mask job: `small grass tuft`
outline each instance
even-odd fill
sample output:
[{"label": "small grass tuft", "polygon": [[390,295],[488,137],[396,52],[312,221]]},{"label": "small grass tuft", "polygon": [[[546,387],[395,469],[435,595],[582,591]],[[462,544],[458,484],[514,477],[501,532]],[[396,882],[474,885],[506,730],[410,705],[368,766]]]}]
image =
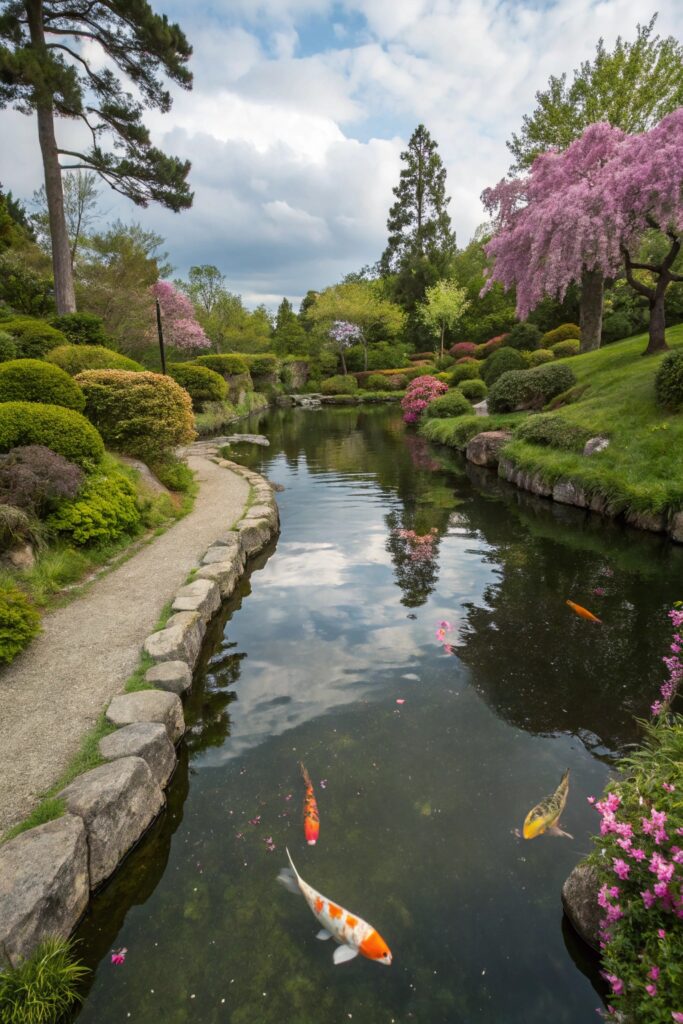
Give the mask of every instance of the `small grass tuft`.
[{"label": "small grass tuft", "polygon": [[74,945],[72,941],[54,937],[43,941],[30,958],[0,974],[0,1021],[4,1024],[56,1024],[80,998],[80,984],[90,971],[74,957]]}]

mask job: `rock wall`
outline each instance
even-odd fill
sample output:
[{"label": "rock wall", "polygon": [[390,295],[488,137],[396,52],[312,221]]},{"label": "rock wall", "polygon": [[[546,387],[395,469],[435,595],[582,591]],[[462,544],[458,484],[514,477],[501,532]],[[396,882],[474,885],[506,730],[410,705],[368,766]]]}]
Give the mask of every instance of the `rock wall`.
[{"label": "rock wall", "polygon": [[0,968],[19,964],[47,936],[69,937],[87,907],[89,895],[110,877],[165,806],[165,790],[176,766],[176,746],[185,731],[182,698],[189,690],[208,624],[243,574],[247,559],[261,550],[279,530],[279,513],[271,485],[260,475],[221,458],[218,464],[244,476],[251,486],[251,503],[237,524],[227,524],[213,546],[205,553],[194,579],[179,590],[172,604],[173,613],[163,628],[150,635],[142,646],[155,663],[144,677],[151,688],[113,697],[105,716],[118,729],[100,741],[100,753],[105,763],[79,776],[58,795],[65,801],[66,813],[58,819],[24,832],[0,847]]}]

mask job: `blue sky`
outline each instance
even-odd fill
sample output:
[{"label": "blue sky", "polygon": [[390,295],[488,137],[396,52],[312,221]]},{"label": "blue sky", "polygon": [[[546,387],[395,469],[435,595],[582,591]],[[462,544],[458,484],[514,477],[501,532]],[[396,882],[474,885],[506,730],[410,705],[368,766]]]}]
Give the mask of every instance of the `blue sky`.
[{"label": "blue sky", "polygon": [[[250,306],[262,300],[273,308],[284,294],[297,302],[308,288],[321,288],[380,256],[385,242],[385,222],[400,167],[399,155],[415,125],[423,121],[437,141],[449,174],[450,211],[461,246],[484,218],[478,195],[505,174],[510,162],[505,143],[551,75],[571,70],[591,55],[600,35],[610,47],[619,33],[632,38],[637,21],[647,21],[656,8],[644,7],[641,0],[334,0],[214,0],[210,3],[153,0],[153,6],[181,24],[193,46],[194,89],[189,94],[175,89],[173,109],[166,116],[152,111],[146,116],[157,145],[192,162],[193,209],[178,216],[156,206],[143,210],[102,191],[107,216],[139,221],[162,234],[179,275],[194,263],[215,263],[226,275],[228,287],[242,294]],[[26,199],[40,183],[41,167],[34,120],[11,111],[0,112],[0,130],[5,144],[0,159],[0,182]],[[683,38],[683,1],[659,0],[658,32]],[[60,140],[73,141],[81,129],[63,121],[56,126]]]}]

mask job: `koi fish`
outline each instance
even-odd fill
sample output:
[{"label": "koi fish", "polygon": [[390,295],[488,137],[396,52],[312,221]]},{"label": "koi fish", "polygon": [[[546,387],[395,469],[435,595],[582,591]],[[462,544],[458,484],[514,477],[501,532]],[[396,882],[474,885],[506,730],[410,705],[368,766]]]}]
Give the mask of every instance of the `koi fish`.
[{"label": "koi fish", "polygon": [[306,787],[306,791],[304,803],[304,834],[308,845],[315,845],[319,836],[320,825],[319,814],[312,783],[309,775],[304,765],[300,761],[300,767],[303,779]]},{"label": "koi fish", "polygon": [[566,603],[576,614],[585,619],[602,625],[602,620],[597,617],[587,609],[580,605],[575,603],[570,600],[566,600]]},{"label": "koi fish", "polygon": [[569,786],[569,768],[563,774],[560,784],[553,794],[545,798],[528,813],[525,819],[523,827],[523,838],[532,839],[546,832],[556,836],[573,837],[558,827],[559,820],[567,801]]},{"label": "koi fish", "polygon": [[288,850],[286,850],[290,866],[281,870],[276,879],[289,891],[297,895],[303,895],[317,920],[323,926],[316,936],[319,940],[325,941],[333,937],[339,945],[332,956],[334,964],[339,965],[356,957],[359,953],[369,959],[387,966],[392,963],[392,955],[386,943],[375,929],[366,922],[327,899],[310,886],[299,876]]}]

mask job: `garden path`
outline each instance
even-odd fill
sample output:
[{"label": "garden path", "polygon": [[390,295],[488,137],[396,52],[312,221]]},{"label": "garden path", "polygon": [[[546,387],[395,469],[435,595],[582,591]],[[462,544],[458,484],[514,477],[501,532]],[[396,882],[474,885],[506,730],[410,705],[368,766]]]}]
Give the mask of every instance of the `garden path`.
[{"label": "garden path", "polygon": [[143,641],[153,629],[166,602],[183,583],[189,571],[197,565],[206,549],[243,513],[250,487],[243,477],[210,461],[200,448],[187,460],[197,475],[199,490],[192,512],[115,569],[99,578],[75,601],[44,616],[43,631],[11,665],[0,671],[0,834],[27,816],[39,801],[42,794],[54,784],[78,750],[83,736],[94,724],[110,698],[119,691],[138,665]]}]

